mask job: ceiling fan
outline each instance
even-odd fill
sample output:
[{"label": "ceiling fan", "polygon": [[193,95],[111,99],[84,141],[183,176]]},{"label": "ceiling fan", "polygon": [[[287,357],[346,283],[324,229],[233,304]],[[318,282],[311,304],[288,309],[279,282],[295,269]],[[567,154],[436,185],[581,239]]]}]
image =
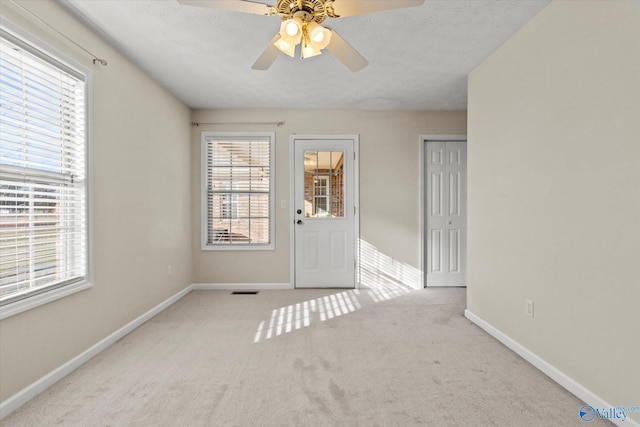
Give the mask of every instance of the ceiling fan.
[{"label": "ceiling fan", "polygon": [[270,16],[276,15],[282,19],[280,30],[251,67],[256,70],[265,70],[269,68],[281,52],[293,57],[296,53],[296,46],[301,45],[300,52],[302,58],[307,58],[321,54],[325,48],[349,68],[353,72],[359,71],[368,65],[368,61],[332,29],[320,25],[328,18],[339,18],[381,11],[411,7],[423,4],[425,0],[274,0],[270,3],[277,2],[275,6],[251,0],[176,0],[181,4]]}]

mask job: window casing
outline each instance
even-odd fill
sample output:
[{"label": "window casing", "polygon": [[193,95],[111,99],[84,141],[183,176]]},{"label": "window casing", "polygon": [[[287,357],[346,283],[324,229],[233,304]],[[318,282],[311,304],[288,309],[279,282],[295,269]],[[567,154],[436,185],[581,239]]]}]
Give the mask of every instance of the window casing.
[{"label": "window casing", "polygon": [[50,48],[34,44],[22,31],[4,22],[0,32],[0,239],[0,319],[90,286],[89,279],[88,171],[87,166],[88,141],[86,133],[88,73],[80,67],[71,66]]},{"label": "window casing", "polygon": [[274,250],[273,190],[274,186],[273,166],[275,137],[274,133],[229,133],[203,132],[201,141],[202,146],[202,250]]}]

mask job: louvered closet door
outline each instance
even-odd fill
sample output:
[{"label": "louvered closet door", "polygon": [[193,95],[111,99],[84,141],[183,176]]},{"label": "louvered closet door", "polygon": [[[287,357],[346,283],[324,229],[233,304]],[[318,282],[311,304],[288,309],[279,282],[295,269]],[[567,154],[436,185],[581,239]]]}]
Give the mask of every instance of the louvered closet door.
[{"label": "louvered closet door", "polygon": [[426,255],[427,261],[427,286],[466,286],[466,141],[427,141],[426,160],[425,158],[426,170],[427,206],[426,211],[427,237],[426,235],[427,247]]}]

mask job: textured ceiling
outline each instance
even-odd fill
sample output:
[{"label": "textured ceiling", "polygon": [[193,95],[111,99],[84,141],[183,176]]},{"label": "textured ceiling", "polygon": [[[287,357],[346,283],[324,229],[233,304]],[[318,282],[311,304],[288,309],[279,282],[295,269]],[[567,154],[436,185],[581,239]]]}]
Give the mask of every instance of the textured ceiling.
[{"label": "textured ceiling", "polygon": [[[223,108],[307,108],[397,110],[466,110],[467,75],[481,62],[548,4],[549,0],[428,0],[418,7],[329,20],[325,22],[370,61],[368,67],[354,74],[329,53],[303,60],[280,55],[268,71],[254,71],[250,67],[279,29],[280,18],[180,5],[174,0],[130,0],[126,1],[84,0],[59,0],[59,2],[189,106],[196,109]],[[274,5],[275,0],[262,2]]]}]

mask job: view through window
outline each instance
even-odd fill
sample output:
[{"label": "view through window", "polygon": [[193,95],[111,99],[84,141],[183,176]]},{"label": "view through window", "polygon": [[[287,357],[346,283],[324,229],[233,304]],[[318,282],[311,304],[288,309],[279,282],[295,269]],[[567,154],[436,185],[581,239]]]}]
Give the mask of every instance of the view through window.
[{"label": "view through window", "polygon": [[205,210],[203,231],[204,235],[204,249],[251,248],[268,248],[272,246],[272,175],[271,166],[273,146],[273,136],[268,134],[218,134],[204,132],[203,137],[203,165],[204,173],[203,180],[204,195],[203,206]]},{"label": "view through window", "polygon": [[305,151],[304,158],[305,173],[304,177],[305,195],[305,218],[344,218],[344,151]]},{"label": "view through window", "polygon": [[86,131],[85,75],[32,46],[3,28],[0,32],[0,102],[1,106],[0,123],[0,306],[56,288],[86,280],[87,274],[87,216]]}]

